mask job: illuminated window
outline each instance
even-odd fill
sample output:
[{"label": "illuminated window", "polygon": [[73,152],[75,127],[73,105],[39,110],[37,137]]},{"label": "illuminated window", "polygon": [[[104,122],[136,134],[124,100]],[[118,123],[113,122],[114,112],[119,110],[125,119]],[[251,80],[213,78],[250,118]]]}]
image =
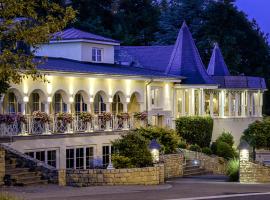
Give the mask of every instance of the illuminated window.
[{"label": "illuminated window", "polygon": [[13,114],[17,112],[18,105],[16,97],[14,93],[12,92],[8,94],[8,112],[11,114]]},{"label": "illuminated window", "polygon": [[63,100],[62,95],[60,93],[56,93],[54,96],[54,111],[55,113],[59,113],[66,112],[67,111],[67,107]]},{"label": "illuminated window", "polygon": [[122,103],[119,95],[117,93],[115,96],[114,94],[112,105],[112,112],[115,114],[123,112],[123,103]]},{"label": "illuminated window", "polygon": [[33,111],[37,111],[41,110],[40,107],[41,107],[40,104],[41,106],[40,102],[40,98],[38,93],[32,93],[32,109]]},{"label": "illuminated window", "polygon": [[103,97],[99,94],[98,93],[95,97],[94,102],[94,111],[95,113],[99,113],[106,112],[106,104],[104,102]]},{"label": "illuminated window", "polygon": [[162,89],[158,88],[151,88],[151,104],[153,108],[158,108],[160,105],[160,90]]},{"label": "illuminated window", "polygon": [[82,95],[80,94],[76,94],[75,97],[75,112],[77,113],[86,112],[87,110],[87,104],[84,103],[84,100]]},{"label": "illuminated window", "polygon": [[97,62],[101,62],[102,58],[102,49],[98,48],[92,48],[92,61]]}]

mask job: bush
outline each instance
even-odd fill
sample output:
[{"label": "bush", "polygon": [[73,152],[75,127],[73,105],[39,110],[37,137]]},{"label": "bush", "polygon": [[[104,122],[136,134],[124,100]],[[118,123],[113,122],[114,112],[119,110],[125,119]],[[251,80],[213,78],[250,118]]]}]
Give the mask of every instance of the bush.
[{"label": "bush", "polygon": [[217,144],[217,148],[216,155],[217,155],[226,159],[228,159],[235,158],[236,156],[236,155],[233,148],[228,144],[224,142],[220,142],[218,143]]},{"label": "bush", "polygon": [[227,167],[226,173],[229,178],[229,181],[235,181],[233,182],[239,181],[239,159],[233,159],[229,160]]},{"label": "bush", "polygon": [[152,157],[150,152],[148,148],[149,142],[149,141],[139,134],[135,132],[131,132],[126,135],[122,136],[122,138],[115,140],[112,144],[116,151],[116,155],[121,156],[120,159],[118,158],[119,164],[129,164],[129,159],[130,161],[130,165],[132,165],[132,167],[139,167],[137,168],[151,166],[153,165],[152,161]]},{"label": "bush", "polygon": [[190,145],[189,150],[192,151],[201,152],[202,150],[200,146],[196,144],[194,145]]},{"label": "bush", "polygon": [[187,149],[187,143],[184,141],[180,141],[178,145],[178,148],[185,149]]},{"label": "bush", "polygon": [[125,168],[132,168],[133,166],[131,162],[131,159],[127,157],[118,155],[117,154],[113,154],[112,157],[112,161],[113,165],[116,169]]},{"label": "bush", "polygon": [[209,147],[205,147],[203,148],[202,149],[202,153],[206,154],[207,155],[212,155],[213,154],[211,149]]},{"label": "bush", "polygon": [[157,140],[161,146],[161,151],[165,153],[166,154],[175,153],[177,148],[180,141],[180,138],[174,130],[166,128],[163,128],[152,126],[144,128],[143,127],[139,128],[136,130],[134,131],[140,134],[144,137],[150,141],[153,139],[157,139]]},{"label": "bush", "polygon": [[213,128],[213,119],[210,117],[193,116],[191,117],[182,117],[177,119],[176,122],[176,130],[179,135],[184,139],[185,139],[187,143],[192,144],[197,144],[202,147],[209,147],[211,141]]},{"label": "bush", "polygon": [[257,149],[262,148],[269,149],[270,147],[270,121],[268,116],[267,118],[265,118],[261,121],[256,121],[248,126],[248,127],[244,132],[242,139],[246,141],[252,146]]},{"label": "bush", "polygon": [[234,139],[231,133],[230,132],[226,132],[224,131],[217,139],[216,141],[217,143],[222,142],[224,142],[228,144],[232,147],[234,143]]}]

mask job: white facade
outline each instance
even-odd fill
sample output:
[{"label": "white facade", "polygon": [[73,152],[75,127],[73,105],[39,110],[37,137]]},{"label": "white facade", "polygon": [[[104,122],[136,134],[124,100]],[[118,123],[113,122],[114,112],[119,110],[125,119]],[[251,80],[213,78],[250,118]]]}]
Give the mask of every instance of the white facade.
[{"label": "white facade", "polygon": [[[87,159],[91,156],[107,159],[112,150],[108,147],[112,141],[120,137],[121,132],[135,127],[135,118],[124,121],[116,118],[119,113],[128,113],[131,117],[134,113],[146,111],[148,123],[159,126],[174,128],[176,118],[183,116],[211,116],[214,120],[213,141],[224,131],[230,131],[238,144],[241,134],[248,125],[254,121],[262,118],[263,90],[241,89],[221,89],[216,85],[190,85],[182,84],[180,79],[162,78],[153,79],[146,76],[116,75],[50,71],[46,73],[47,82],[34,81],[30,78],[26,79],[19,85],[12,85],[8,92],[1,100],[0,113],[15,113],[20,112],[30,117],[29,122],[24,128],[29,131],[23,136],[15,136],[13,142],[7,143],[12,147],[22,152],[28,153],[36,157],[43,155],[45,163],[54,158],[56,168],[66,168],[67,162],[74,162],[75,168],[86,168]],[[115,64],[115,48],[119,43],[92,41],[57,41],[42,45],[36,55],[95,63]],[[56,113],[72,113],[77,121],[60,134],[55,131],[55,124],[51,127],[42,127],[46,131],[37,136],[25,136],[29,134],[33,134],[31,116],[33,112],[38,110],[45,112],[49,115],[54,117]],[[82,130],[78,128],[80,122],[76,117],[81,112],[92,113],[94,117],[91,123],[87,123],[87,128]],[[114,118],[100,126],[99,114],[104,112],[113,114]],[[99,53],[95,50],[96,61],[93,60],[93,49],[99,49]],[[76,160],[78,155],[83,160],[81,165]]]}]

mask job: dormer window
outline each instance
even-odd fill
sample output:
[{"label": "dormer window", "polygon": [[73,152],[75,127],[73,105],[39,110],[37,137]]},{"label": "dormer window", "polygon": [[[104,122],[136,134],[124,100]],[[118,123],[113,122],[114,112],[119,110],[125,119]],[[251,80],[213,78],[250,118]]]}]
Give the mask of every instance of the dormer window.
[{"label": "dormer window", "polygon": [[102,55],[102,49],[100,48],[92,48],[92,61],[97,62],[101,62],[102,58],[101,59]]}]

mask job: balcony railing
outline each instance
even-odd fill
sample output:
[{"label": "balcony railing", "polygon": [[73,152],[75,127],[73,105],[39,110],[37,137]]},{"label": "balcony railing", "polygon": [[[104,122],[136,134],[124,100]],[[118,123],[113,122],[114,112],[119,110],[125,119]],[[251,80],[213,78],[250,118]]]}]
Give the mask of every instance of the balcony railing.
[{"label": "balcony railing", "polygon": [[6,122],[0,121],[0,137],[7,136],[30,135],[39,135],[54,134],[83,133],[101,131],[108,131],[129,130],[133,129],[137,127],[146,125],[146,121],[137,119],[132,116],[128,119],[124,119],[120,118],[115,115],[111,115],[111,119],[107,120],[98,116],[99,115],[94,115],[91,120],[86,122],[81,119],[77,116],[73,115],[73,119],[71,123],[69,123],[63,120],[59,120],[57,116],[54,115],[49,117],[50,121],[45,123],[43,120],[35,118],[30,115],[26,115],[23,121],[16,118],[10,122]]}]

